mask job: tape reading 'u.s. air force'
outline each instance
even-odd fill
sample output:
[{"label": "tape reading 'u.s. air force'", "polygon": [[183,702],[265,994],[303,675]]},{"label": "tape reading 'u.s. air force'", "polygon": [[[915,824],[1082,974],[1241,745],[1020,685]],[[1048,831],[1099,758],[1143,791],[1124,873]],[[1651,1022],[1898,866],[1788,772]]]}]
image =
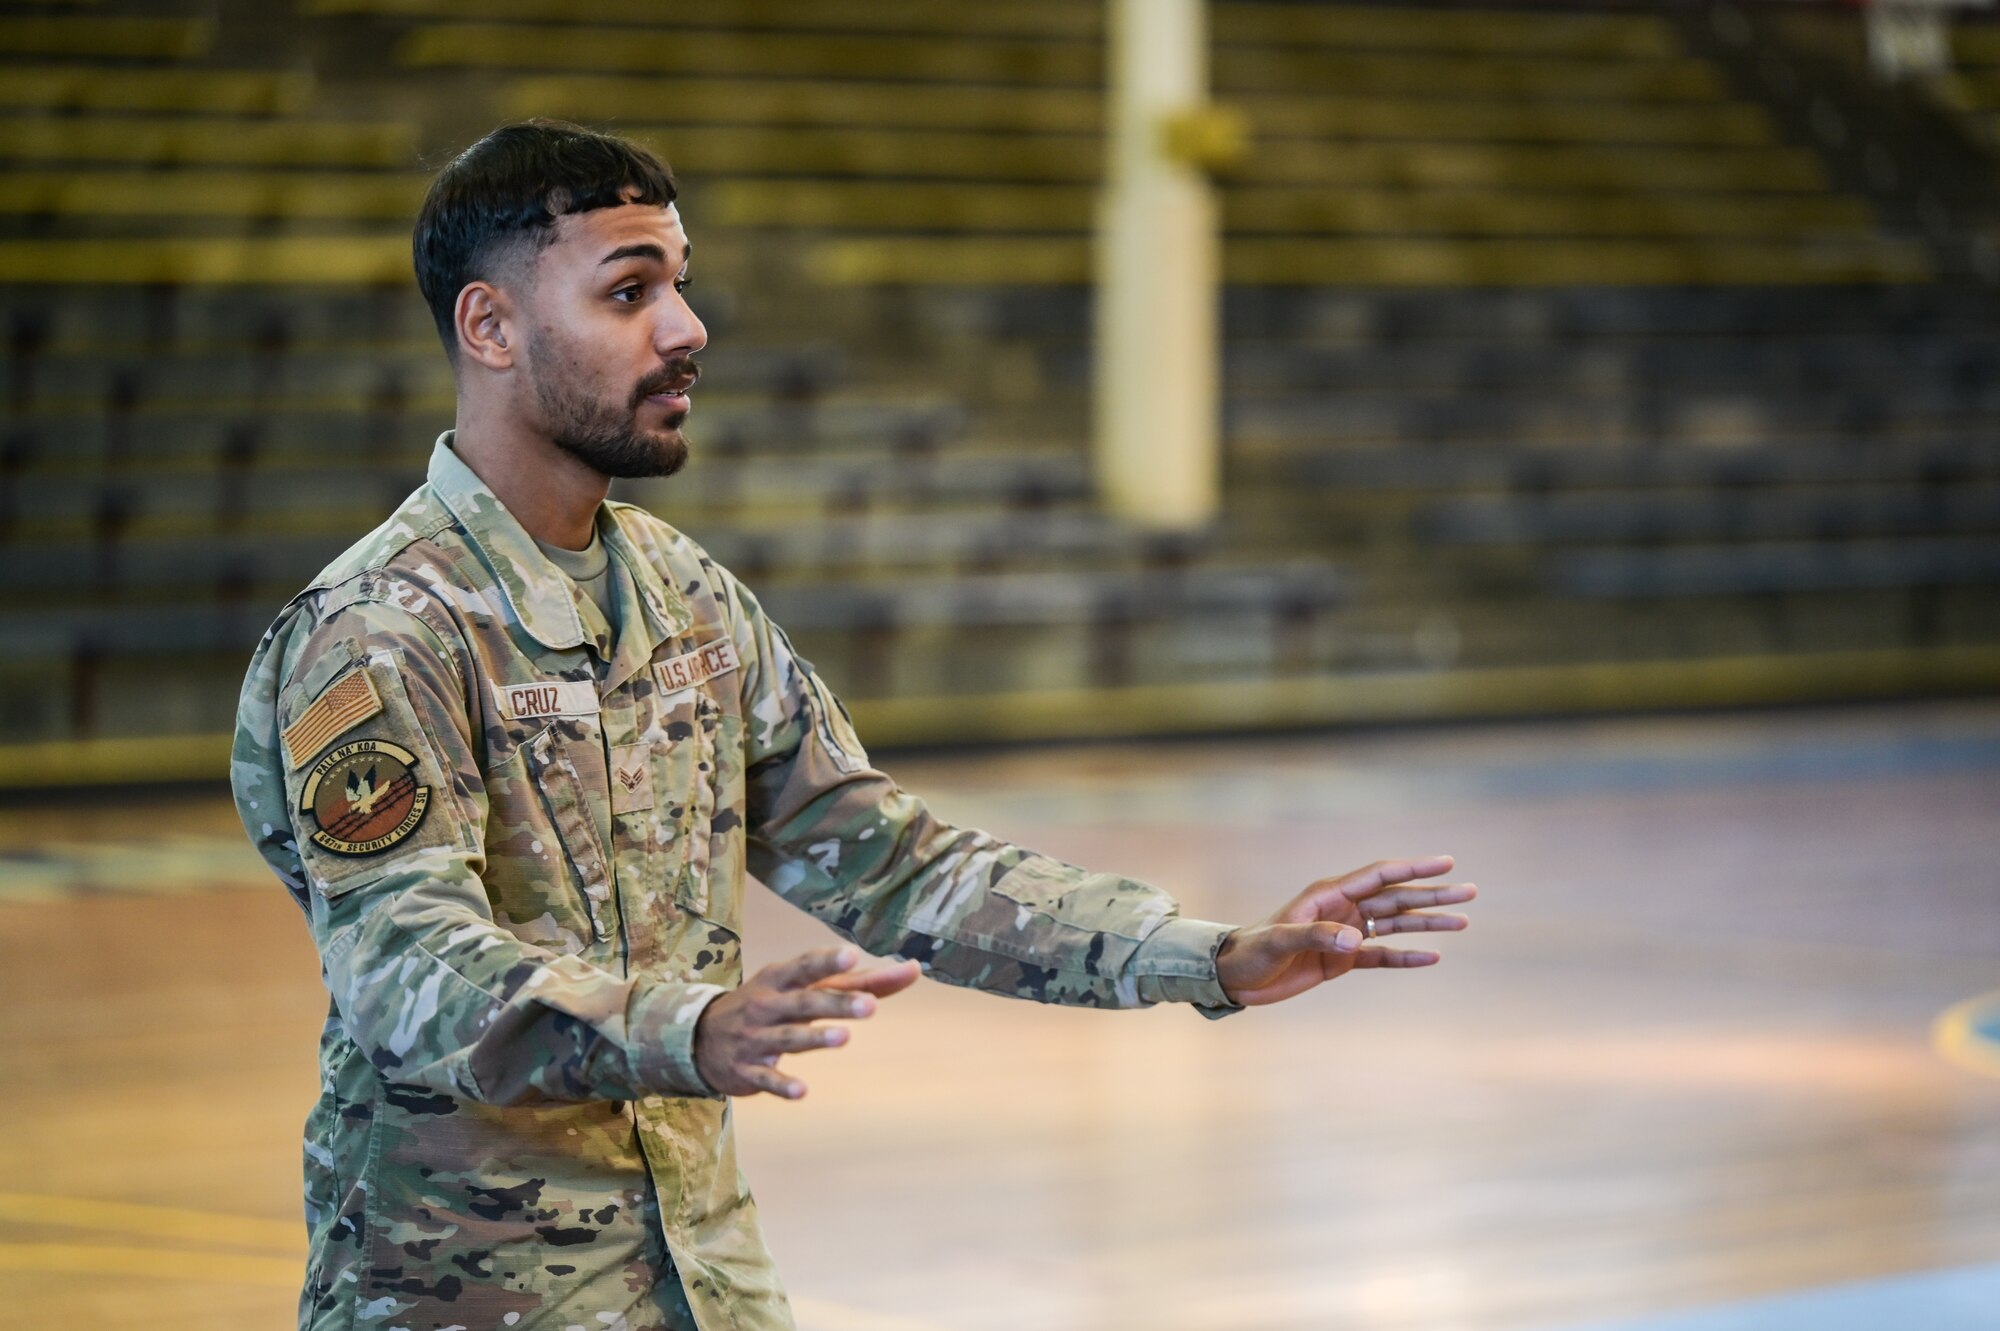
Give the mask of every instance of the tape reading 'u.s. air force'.
[{"label": "tape reading 'u.s. air force'", "polygon": [[739,662],[732,640],[726,636],[681,655],[654,663],[651,670],[662,694],[681,691],[738,668]]}]

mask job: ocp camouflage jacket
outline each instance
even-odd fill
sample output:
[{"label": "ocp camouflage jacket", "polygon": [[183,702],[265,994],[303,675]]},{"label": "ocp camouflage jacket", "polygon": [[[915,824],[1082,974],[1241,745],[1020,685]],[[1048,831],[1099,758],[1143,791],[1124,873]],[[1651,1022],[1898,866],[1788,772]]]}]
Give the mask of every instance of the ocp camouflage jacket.
[{"label": "ocp camouflage jacket", "polygon": [[735,1158],[730,1103],[704,1085],[692,1060],[695,1023],[708,1000],[741,981],[740,915],[746,872],[875,954],[919,959],[932,978],[1041,1001],[1117,1008],[1186,1000],[1213,1017],[1235,1010],[1216,981],[1214,955],[1228,927],[1179,917],[1173,900],[1145,883],[1084,870],[938,819],[869,763],[844,710],[747,589],[669,525],[630,505],[605,503],[596,522],[612,558],[617,629],[567,580],[453,449],[448,432],[435,446],[426,484],[288,605],[260,644],[243,688],[231,771],[238,809],[254,842],[308,916],[331,1001],[320,1045],[321,1094],[306,1123],[305,1192],[310,1245],[299,1323],[308,1328],[785,1328],[793,1323]]}]

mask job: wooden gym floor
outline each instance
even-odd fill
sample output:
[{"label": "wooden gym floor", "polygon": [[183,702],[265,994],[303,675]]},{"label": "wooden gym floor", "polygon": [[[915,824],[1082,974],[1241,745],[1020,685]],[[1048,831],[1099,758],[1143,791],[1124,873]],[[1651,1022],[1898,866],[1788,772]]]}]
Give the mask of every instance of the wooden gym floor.
[{"label": "wooden gym floor", "polygon": [[[923,983],[856,1027],[850,1047],[795,1058],[812,1091],[801,1103],[740,1102],[743,1159],[804,1331],[1247,1331],[1318,1327],[1429,1331],[1624,1325],[1831,1326],[1871,1290],[1894,1290],[1895,1326],[1970,1328],[2000,1300],[2000,1082],[1940,1053],[1939,1014],[2000,984],[2000,703],[1024,750],[884,762],[945,814],[1071,859],[1167,885],[1192,915],[1248,922],[1314,878],[1388,855],[1450,851],[1484,895],[1435,970],[1355,975],[1293,1003],[1212,1023],[1177,1008],[1110,1014],[1043,1008]],[[226,799],[212,796],[0,810],[0,1304],[8,1324],[264,1330],[289,1324],[300,1266],[297,1132],[314,1089],[313,1049],[324,999],[302,921],[241,844]],[[751,967],[822,941],[820,926],[758,890],[748,922]]]}]

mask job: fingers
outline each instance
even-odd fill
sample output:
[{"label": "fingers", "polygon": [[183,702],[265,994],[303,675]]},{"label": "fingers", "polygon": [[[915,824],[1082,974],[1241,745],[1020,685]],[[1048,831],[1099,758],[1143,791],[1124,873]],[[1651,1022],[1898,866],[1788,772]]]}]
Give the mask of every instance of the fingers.
[{"label": "fingers", "polygon": [[756,1063],[740,1065],[737,1070],[742,1079],[759,1090],[785,1098],[794,1099],[802,1097],[806,1091],[805,1083],[796,1079],[777,1072],[774,1067]]},{"label": "fingers", "polygon": [[865,972],[853,971],[836,974],[816,983],[814,987],[831,990],[869,993],[879,998],[889,996],[902,991],[914,983],[923,974],[919,962],[911,960]]},{"label": "fingers", "polygon": [[1437,964],[1441,957],[1438,953],[1425,951],[1368,947],[1355,954],[1354,965],[1356,969],[1401,969],[1422,967]]},{"label": "fingers", "polygon": [[1432,877],[1449,871],[1455,862],[1449,854],[1405,859],[1380,861],[1340,877],[1320,880],[1307,889],[1309,896],[1316,902],[1337,893],[1352,901],[1359,901],[1397,883]]},{"label": "fingers", "polygon": [[1261,932],[1264,936],[1256,942],[1264,948],[1281,957],[1303,952],[1329,952],[1350,953],[1360,948],[1365,938],[1359,929],[1329,921],[1308,923],[1268,925]]},{"label": "fingers", "polygon": [[848,1031],[845,1027],[793,1024],[769,1028],[760,1034],[755,1042],[769,1054],[786,1054],[842,1045],[848,1040]]},{"label": "fingers", "polygon": [[857,947],[842,945],[818,949],[761,969],[749,982],[715,999],[705,1009],[697,1027],[695,1053],[697,1065],[708,1085],[733,1096],[761,1091],[793,1100],[805,1095],[804,1083],[777,1070],[777,1062],[785,1055],[845,1045],[851,1036],[846,1027],[813,1024],[824,1019],[857,1020],[873,1014],[881,995],[898,992],[916,980],[921,968],[912,962],[866,975],[847,974],[863,955]]},{"label": "fingers", "polygon": [[875,1011],[876,998],[871,994],[814,987],[800,990],[788,990],[766,996],[757,1006],[756,1015],[761,1024],[771,1025],[825,1018],[864,1018]]},{"label": "fingers", "polygon": [[1465,929],[1470,924],[1466,916],[1447,913],[1406,912],[1398,915],[1377,917],[1374,926],[1375,936],[1404,932],[1450,931]]},{"label": "fingers", "polygon": [[813,950],[763,968],[758,977],[780,990],[799,989],[849,969],[858,963],[861,955],[859,948],[843,944]]},{"label": "fingers", "polygon": [[1479,891],[1474,883],[1441,885],[1433,888],[1406,888],[1382,892],[1370,897],[1368,914],[1378,918],[1393,913],[1441,905],[1461,904],[1476,898]]}]

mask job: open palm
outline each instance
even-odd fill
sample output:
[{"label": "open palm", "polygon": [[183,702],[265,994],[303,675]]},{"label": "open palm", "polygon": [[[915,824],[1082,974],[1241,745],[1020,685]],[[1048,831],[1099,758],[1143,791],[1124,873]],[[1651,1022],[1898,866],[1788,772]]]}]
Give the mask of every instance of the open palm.
[{"label": "open palm", "polygon": [[1318,880],[1262,922],[1230,933],[1217,955],[1218,979],[1233,1001],[1250,1007],[1286,1000],[1355,969],[1409,968],[1433,965],[1440,959],[1435,952],[1366,946],[1366,939],[1393,933],[1465,929],[1469,921],[1462,915],[1429,911],[1423,908],[1472,901],[1478,890],[1470,883],[1403,888],[1402,884],[1448,872],[1455,862],[1449,855],[1379,862],[1342,876]]}]

